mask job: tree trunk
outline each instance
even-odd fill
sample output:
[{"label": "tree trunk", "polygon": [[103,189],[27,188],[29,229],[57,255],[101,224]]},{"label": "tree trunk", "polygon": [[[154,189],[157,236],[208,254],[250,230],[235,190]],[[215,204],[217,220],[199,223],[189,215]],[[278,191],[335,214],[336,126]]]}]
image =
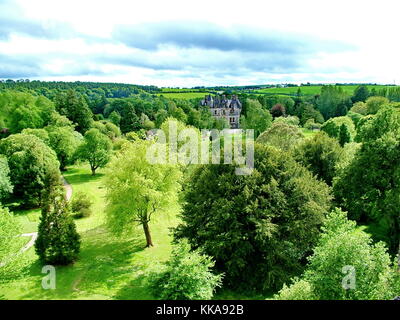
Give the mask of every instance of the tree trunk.
[{"label": "tree trunk", "polygon": [[150,247],[154,246],[152,242],[152,240],[149,227],[147,220],[146,222],[143,222],[143,228],[146,238],[146,247]]},{"label": "tree trunk", "polygon": [[96,173],[96,169],[92,167],[91,169],[92,175],[93,177]]}]

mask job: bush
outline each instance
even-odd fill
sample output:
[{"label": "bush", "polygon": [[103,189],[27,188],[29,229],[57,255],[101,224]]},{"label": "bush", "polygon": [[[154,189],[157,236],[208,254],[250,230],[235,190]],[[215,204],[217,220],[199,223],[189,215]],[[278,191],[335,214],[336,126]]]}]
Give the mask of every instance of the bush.
[{"label": "bush", "polygon": [[150,287],[156,297],[163,300],[208,300],[212,298],[216,288],[221,286],[222,279],[222,275],[216,275],[211,272],[214,264],[210,256],[203,254],[199,251],[191,251],[191,248],[187,240],[183,240],[174,246],[171,259],[164,265],[161,272],[153,272],[150,276]]},{"label": "bush", "polygon": [[93,203],[87,195],[81,192],[75,194],[73,199],[71,202],[71,209],[74,218],[78,218],[89,217],[91,214],[91,206]]}]

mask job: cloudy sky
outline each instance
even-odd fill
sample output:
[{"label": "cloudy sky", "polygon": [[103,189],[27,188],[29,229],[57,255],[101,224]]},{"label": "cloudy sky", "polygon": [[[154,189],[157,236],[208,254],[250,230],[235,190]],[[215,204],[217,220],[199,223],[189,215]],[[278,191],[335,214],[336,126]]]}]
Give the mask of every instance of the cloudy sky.
[{"label": "cloudy sky", "polygon": [[359,82],[400,83],[400,42],[398,37],[400,4],[398,0],[346,0],[324,1],[318,0],[254,1],[188,0],[138,1],[108,0],[0,0],[0,79],[18,79],[23,78],[49,80],[119,82],[165,86],[182,87],[218,85],[243,85],[294,82]]}]

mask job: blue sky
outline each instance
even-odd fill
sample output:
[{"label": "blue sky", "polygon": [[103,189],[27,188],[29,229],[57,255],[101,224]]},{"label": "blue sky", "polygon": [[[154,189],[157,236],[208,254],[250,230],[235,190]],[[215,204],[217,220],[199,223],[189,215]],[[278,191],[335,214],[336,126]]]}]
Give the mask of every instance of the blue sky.
[{"label": "blue sky", "polygon": [[119,82],[165,86],[182,87],[218,85],[246,85],[267,83],[304,82],[368,82],[391,83],[400,81],[400,63],[397,57],[400,47],[397,40],[399,3],[390,0],[372,1],[317,1],[313,0],[293,1],[209,1],[171,0],[167,1],[37,0],[0,0],[0,79],[16,79],[25,78],[46,80]]}]

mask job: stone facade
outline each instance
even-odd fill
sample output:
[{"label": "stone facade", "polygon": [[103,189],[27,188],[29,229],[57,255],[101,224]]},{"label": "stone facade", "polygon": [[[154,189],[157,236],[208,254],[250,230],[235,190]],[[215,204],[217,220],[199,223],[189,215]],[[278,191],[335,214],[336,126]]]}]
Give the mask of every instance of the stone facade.
[{"label": "stone facade", "polygon": [[227,99],[225,95],[212,97],[211,95],[206,95],[204,99],[200,102],[202,106],[208,106],[212,115],[217,118],[225,118],[230,125],[230,128],[235,129],[239,128],[240,112],[241,114],[242,105],[236,95],[232,95],[232,99]]}]

